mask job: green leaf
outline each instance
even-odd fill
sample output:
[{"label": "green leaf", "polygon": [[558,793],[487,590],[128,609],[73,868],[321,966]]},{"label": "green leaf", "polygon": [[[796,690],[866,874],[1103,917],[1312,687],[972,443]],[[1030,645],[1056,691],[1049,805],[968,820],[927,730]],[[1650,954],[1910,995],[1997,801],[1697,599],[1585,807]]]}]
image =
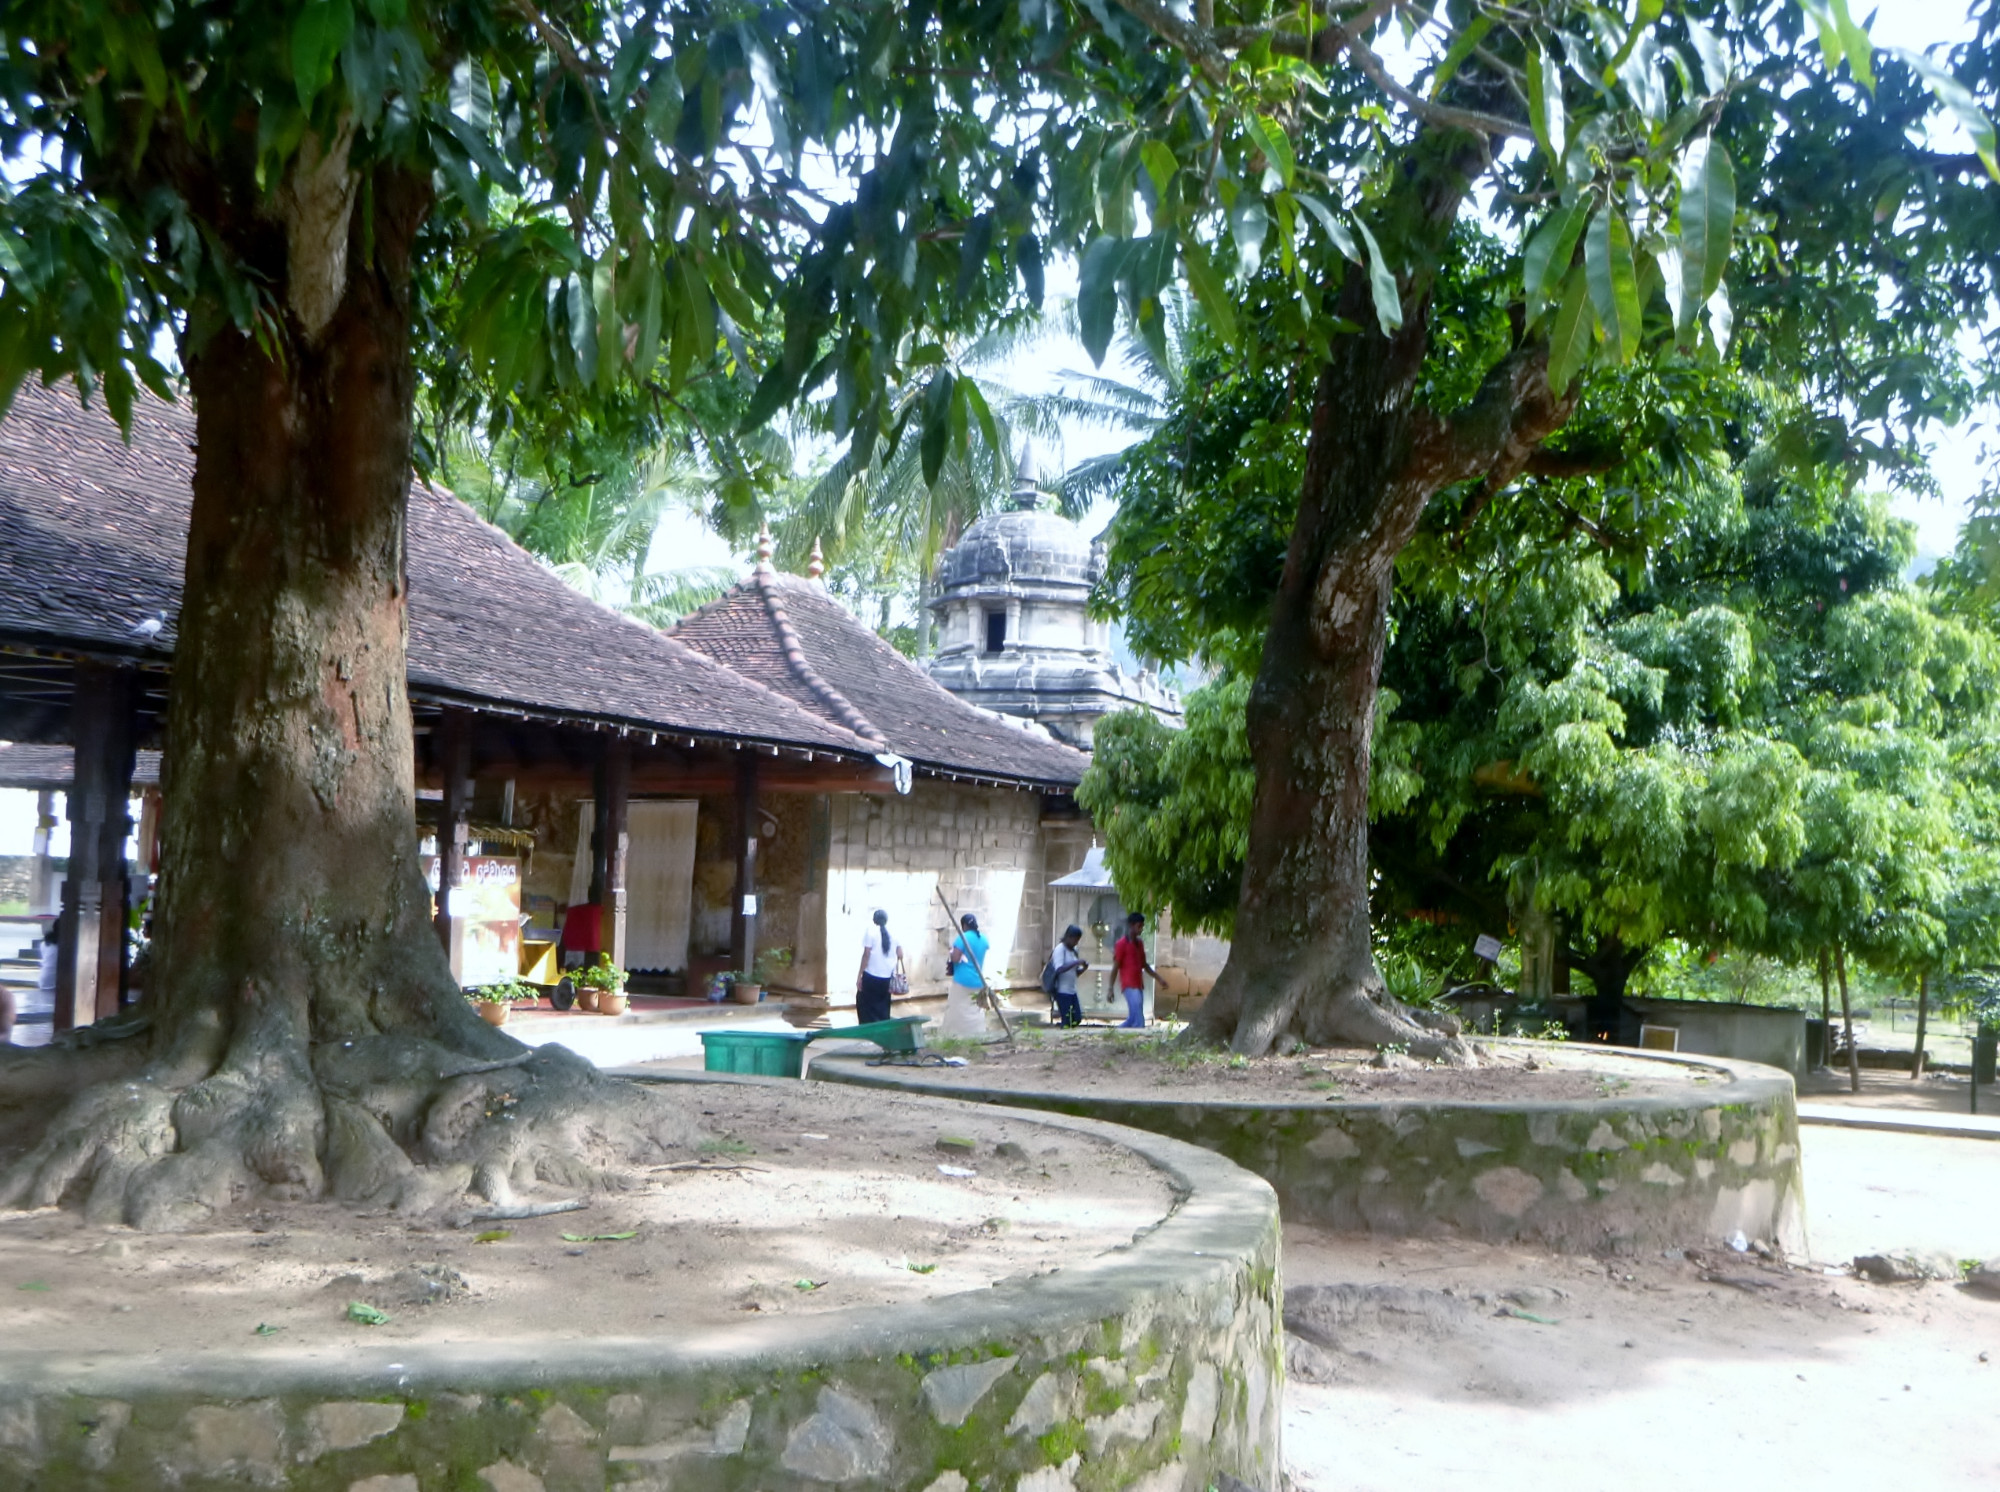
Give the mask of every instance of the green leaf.
[{"label": "green leaf", "polygon": [[314,0],[302,10],[294,23],[291,40],[291,54],[295,84],[301,104],[310,107],[313,100],[330,82],[336,57],[353,29],[354,17],[350,0]]},{"label": "green leaf", "polygon": [[1024,295],[1032,309],[1039,310],[1043,303],[1045,287],[1045,271],[1041,244],[1037,235],[1028,232],[1017,239],[1015,247],[1015,265],[1021,279]]},{"label": "green leaf", "polygon": [[1435,100],[1466,59],[1491,31],[1495,21],[1491,16],[1481,13],[1456,38],[1433,74],[1429,96]]},{"label": "green leaf", "polygon": [[590,1243],[628,1240],[638,1236],[638,1229],[619,1232],[584,1235],[564,1232],[560,1236],[564,1241],[574,1243]]},{"label": "green leaf", "polygon": [[1851,73],[1857,83],[1872,94],[1875,84],[1872,66],[1873,43],[1866,28],[1853,20],[1846,0],[1832,0],[1831,9],[1834,23],[1839,32]]},{"label": "green leaf", "polygon": [[1683,20],[1700,62],[1705,86],[1710,94],[1721,93],[1728,85],[1731,70],[1726,52],[1721,41],[1713,30],[1692,16],[1684,16]]},{"label": "green leaf", "polygon": [[1590,307],[1585,274],[1571,271],[1550,336],[1549,379],[1552,390],[1559,396],[1564,394],[1577,373],[1585,366],[1590,355],[1595,327],[1595,317]]},{"label": "green leaf", "polygon": [[1085,250],[1080,267],[1077,306],[1080,339],[1096,364],[1102,364],[1114,331],[1117,305],[1116,282],[1126,248],[1124,241],[1101,236]]},{"label": "green leaf", "polygon": [[488,1244],[502,1241],[512,1236],[512,1229],[487,1229],[474,1236],[473,1243],[478,1244]]},{"label": "green leaf", "polygon": [[1245,125],[1253,140],[1265,157],[1269,167],[1278,177],[1278,187],[1291,188],[1296,168],[1295,158],[1290,140],[1283,129],[1273,121],[1259,115],[1252,114],[1245,117]]},{"label": "green leaf", "polygon": [[491,129],[493,103],[490,82],[484,68],[468,59],[460,61],[452,71],[449,94],[449,106],[452,114],[483,134]]},{"label": "green leaf", "polygon": [[1392,336],[1401,329],[1403,322],[1399,291],[1394,277],[1387,266],[1374,236],[1364,221],[1357,217],[1355,223],[1365,246],[1369,272],[1371,293],[1380,326],[1385,336]]},{"label": "green leaf", "polygon": [[1164,198],[1178,169],[1178,163],[1170,147],[1159,139],[1148,139],[1141,148],[1141,159],[1159,197]]},{"label": "green leaf", "polygon": [[1255,275],[1261,262],[1263,243],[1268,231],[1270,217],[1263,201],[1255,192],[1243,191],[1229,212],[1230,229],[1237,247],[1240,274],[1247,279]]},{"label": "green leaf", "polygon": [[1302,191],[1293,193],[1295,200],[1305,207],[1318,219],[1341,254],[1351,262],[1358,264],[1362,263],[1362,254],[1352,233],[1327,204],[1316,195]]},{"label": "green leaf", "polygon": [[1528,326],[1535,325],[1554,298],[1553,292],[1571,267],[1576,245],[1588,218],[1588,209],[1581,203],[1569,207],[1555,209],[1530,238],[1523,254],[1523,284]]},{"label": "green leaf", "polygon": [[1638,350],[1640,334],[1640,308],[1629,227],[1620,213],[1608,202],[1594,217],[1585,235],[1585,267],[1590,296],[1610,349],[1620,362],[1629,362]]},{"label": "green leaf", "polygon": [[352,1301],[347,1304],[345,1314],[347,1319],[362,1325],[375,1326],[386,1324],[393,1318],[387,1313],[362,1301]]},{"label": "green leaf", "polygon": [[648,82],[645,115],[647,130],[655,141],[664,145],[672,142],[679,130],[684,101],[683,86],[671,58],[657,65]]},{"label": "green leaf", "polygon": [[593,302],[590,287],[579,274],[573,273],[566,278],[566,306],[570,347],[575,359],[577,375],[582,384],[590,384],[595,380],[597,364],[597,342]]},{"label": "green leaf", "polygon": [[1993,122],[1980,107],[1973,93],[1948,72],[1940,68],[1922,54],[1909,49],[1895,48],[1893,52],[1921,76],[1934,95],[1955,117],[1971,138],[1975,150],[1992,178],[2000,182],[2000,156],[1996,156],[1996,134]]},{"label": "green leaf", "polygon": [[1566,114],[1563,101],[1560,70],[1550,60],[1545,45],[1539,44],[1526,54],[1531,124],[1538,142],[1554,163],[1561,162],[1566,150]]},{"label": "green leaf", "polygon": [[998,452],[1004,448],[997,422],[976,380],[966,379],[960,381],[960,391],[966,404],[979,427],[982,438],[990,450]]},{"label": "green leaf", "polygon": [[1224,278],[1216,268],[1205,247],[1189,239],[1182,247],[1182,255],[1187,271],[1190,288],[1207,318],[1211,328],[1224,343],[1233,343],[1237,335],[1235,307]]},{"label": "green leaf", "polygon": [[810,1292],[823,1288],[827,1282],[816,1282],[809,1279],[800,1278],[793,1282],[794,1288],[802,1292]]},{"label": "green leaf", "polygon": [[1801,6],[1814,23],[1825,67],[1830,74],[1836,70],[1844,54],[1844,38],[1825,0],[1800,0]]},{"label": "green leaf", "polygon": [[910,1271],[922,1275],[932,1274],[939,1266],[935,1263],[927,1263],[907,1262],[907,1266]]},{"label": "green leaf", "polygon": [[1721,144],[1711,138],[1694,141],[1682,159],[1679,229],[1684,291],[1676,316],[1677,331],[1684,336],[1692,327],[1695,311],[1721,284],[1728,261],[1735,213],[1735,180],[1729,155]]},{"label": "green leaf", "polygon": [[274,1335],[280,1332],[283,1328],[263,1323],[259,1323],[253,1330],[253,1334],[261,1337]]},{"label": "green leaf", "polygon": [[920,444],[921,465],[926,483],[933,486],[938,481],[949,444],[954,376],[949,370],[940,369],[930,380],[923,399]]}]

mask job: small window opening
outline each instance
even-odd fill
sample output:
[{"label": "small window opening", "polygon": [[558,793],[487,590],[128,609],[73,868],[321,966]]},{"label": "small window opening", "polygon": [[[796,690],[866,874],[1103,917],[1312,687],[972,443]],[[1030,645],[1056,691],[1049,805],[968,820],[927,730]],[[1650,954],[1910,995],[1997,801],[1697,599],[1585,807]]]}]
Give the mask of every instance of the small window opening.
[{"label": "small window opening", "polygon": [[986,616],[986,652],[997,653],[1004,650],[1006,639],[1006,616],[1004,611],[987,611]]}]

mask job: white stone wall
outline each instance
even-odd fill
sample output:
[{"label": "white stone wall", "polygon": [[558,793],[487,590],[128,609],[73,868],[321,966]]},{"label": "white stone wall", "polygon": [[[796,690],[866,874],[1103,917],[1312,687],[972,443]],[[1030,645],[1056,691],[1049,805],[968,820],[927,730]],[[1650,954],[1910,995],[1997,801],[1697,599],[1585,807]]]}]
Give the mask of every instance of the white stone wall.
[{"label": "white stone wall", "polygon": [[906,950],[914,994],[941,993],[946,982],[947,916],[936,895],[940,887],[956,911],[974,913],[993,944],[988,978],[1033,987],[1048,942],[1041,794],[919,777],[908,796],[843,795],[831,801],[828,852],[824,869],[825,953],[819,986],[837,1006],[852,1003],[863,935],[872,930],[871,914],[878,905],[889,912],[891,932]]}]

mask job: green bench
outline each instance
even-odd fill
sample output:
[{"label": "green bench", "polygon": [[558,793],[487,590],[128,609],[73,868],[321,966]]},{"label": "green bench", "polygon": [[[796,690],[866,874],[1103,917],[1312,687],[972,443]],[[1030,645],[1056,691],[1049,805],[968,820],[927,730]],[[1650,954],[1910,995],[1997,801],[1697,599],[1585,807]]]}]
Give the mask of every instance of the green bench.
[{"label": "green bench", "polygon": [[832,1027],[811,1031],[717,1031],[700,1033],[704,1051],[704,1067],[706,1071],[797,1078],[802,1075],[806,1046],[816,1039],[869,1040],[889,1054],[915,1053],[923,1049],[922,1028],[927,1019],[919,1015],[841,1027]]}]

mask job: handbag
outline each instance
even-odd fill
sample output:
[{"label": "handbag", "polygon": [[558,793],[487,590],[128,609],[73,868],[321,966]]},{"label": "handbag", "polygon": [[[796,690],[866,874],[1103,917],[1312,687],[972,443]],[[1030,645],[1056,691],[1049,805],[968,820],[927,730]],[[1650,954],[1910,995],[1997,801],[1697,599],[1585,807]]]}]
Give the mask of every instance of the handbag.
[{"label": "handbag", "polygon": [[892,996],[899,997],[908,995],[910,986],[907,976],[900,962],[895,972],[889,978],[889,991]]}]

